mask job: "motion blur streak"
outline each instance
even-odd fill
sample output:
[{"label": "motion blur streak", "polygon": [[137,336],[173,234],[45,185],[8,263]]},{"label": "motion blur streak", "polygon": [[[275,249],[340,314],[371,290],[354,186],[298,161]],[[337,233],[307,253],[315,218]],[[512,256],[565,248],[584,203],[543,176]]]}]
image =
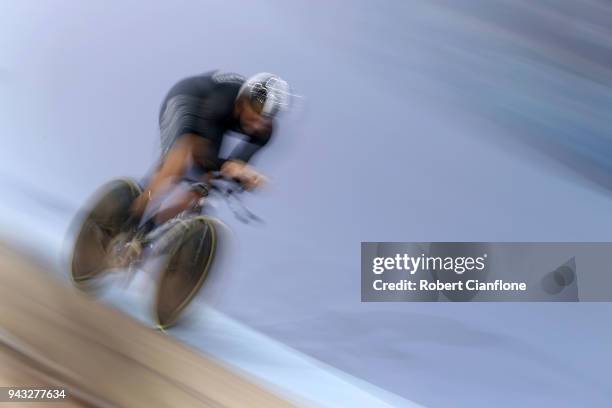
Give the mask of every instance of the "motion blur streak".
[{"label": "motion blur streak", "polygon": [[[603,0],[396,0],[380,1],[267,0],[252,2],[45,1],[0,1],[0,170],[9,177],[55,194],[74,211],[98,185],[117,175],[141,176],[152,162],[159,146],[155,119],[164,93],[178,78],[217,67],[246,74],[271,70],[287,79],[305,101],[299,124],[287,123],[257,165],[274,180],[269,191],[249,198],[248,205],[267,222],[264,228],[241,226],[222,214],[242,244],[225,275],[225,289],[214,309],[238,322],[344,372],[425,406],[514,407],[610,407],[612,399],[608,362],[612,359],[612,304],[359,304],[359,242],[364,241],[612,241],[612,202],[609,187],[612,148],[610,39],[612,4]],[[0,214],[2,233],[55,259],[71,214],[4,186]]]}]

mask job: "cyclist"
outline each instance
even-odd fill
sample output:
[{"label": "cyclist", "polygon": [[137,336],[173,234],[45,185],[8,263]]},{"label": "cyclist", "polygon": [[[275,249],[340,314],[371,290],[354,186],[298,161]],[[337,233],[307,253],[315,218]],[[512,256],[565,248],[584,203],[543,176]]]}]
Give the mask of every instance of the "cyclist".
[{"label": "cyclist", "polygon": [[[190,180],[206,181],[210,171],[220,171],[222,176],[239,181],[247,189],[253,189],[262,185],[265,180],[264,176],[247,164],[254,154],[269,142],[274,130],[274,117],[288,102],[288,83],[278,76],[268,73],[259,73],[247,79],[238,74],[214,71],[181,80],[172,87],[164,99],[159,116],[159,121],[162,151],[160,161],[152,175],[145,180],[143,192],[134,201],[131,207],[132,214],[139,220],[148,204],[161,195],[187,175]],[[175,199],[172,206],[156,214],[153,222],[158,225],[169,219],[199,196],[192,189]],[[223,141],[230,130],[245,136],[226,158],[219,157],[219,151]]]}]

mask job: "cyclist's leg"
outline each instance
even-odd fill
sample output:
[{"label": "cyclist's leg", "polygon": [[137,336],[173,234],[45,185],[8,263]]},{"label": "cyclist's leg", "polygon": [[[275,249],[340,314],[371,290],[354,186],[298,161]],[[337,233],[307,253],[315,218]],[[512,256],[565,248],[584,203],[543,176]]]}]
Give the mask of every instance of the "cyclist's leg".
[{"label": "cyclist's leg", "polygon": [[134,216],[138,218],[142,216],[151,199],[162,194],[180,178],[187,168],[197,146],[199,137],[192,132],[198,129],[198,116],[202,109],[199,99],[183,95],[179,95],[163,102],[159,120],[161,152],[159,164],[151,174],[144,180],[143,193],[136,201],[132,209]]},{"label": "cyclist's leg", "polygon": [[204,170],[195,163],[194,157],[207,157],[211,146],[210,141],[194,133],[184,133],[186,129],[199,129],[198,115],[201,110],[201,102],[195,98],[180,95],[165,101],[160,115],[161,160],[154,170],[144,181],[143,194],[135,205],[134,213],[143,215],[139,224],[147,223],[153,217],[155,223],[159,224],[174,216],[192,204],[194,199],[200,199],[191,191],[186,191],[173,197],[174,202],[166,206],[165,211],[161,208],[171,192],[176,189],[177,185],[181,180],[200,179]]},{"label": "cyclist's leg", "polygon": [[160,224],[172,218],[181,212],[193,206],[196,202],[202,198],[202,192],[191,187],[195,183],[201,182],[206,174],[206,170],[195,163],[191,163],[185,172],[180,181],[173,189],[164,201],[160,205],[157,210],[154,219],[156,224]]}]

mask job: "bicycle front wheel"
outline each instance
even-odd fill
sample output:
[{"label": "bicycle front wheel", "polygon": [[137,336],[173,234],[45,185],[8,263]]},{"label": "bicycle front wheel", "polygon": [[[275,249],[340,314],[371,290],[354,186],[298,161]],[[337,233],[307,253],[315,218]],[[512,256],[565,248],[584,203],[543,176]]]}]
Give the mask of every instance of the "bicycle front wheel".
[{"label": "bicycle front wheel", "polygon": [[180,243],[168,256],[159,283],[156,297],[155,314],[159,328],[168,328],[174,324],[182,312],[194,298],[202,286],[211,268],[217,247],[217,232],[213,220],[203,216],[198,216],[187,220],[176,226],[184,231],[180,239]]}]

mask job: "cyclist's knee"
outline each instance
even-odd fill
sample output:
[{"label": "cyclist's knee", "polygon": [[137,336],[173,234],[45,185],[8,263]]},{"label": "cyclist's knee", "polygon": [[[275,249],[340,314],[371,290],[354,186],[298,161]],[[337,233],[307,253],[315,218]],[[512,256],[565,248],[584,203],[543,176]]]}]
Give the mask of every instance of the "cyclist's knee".
[{"label": "cyclist's knee", "polygon": [[198,192],[191,190],[186,190],[176,194],[161,205],[161,207],[157,212],[155,216],[155,222],[159,224],[163,223],[177,215],[181,212],[189,208],[197,203],[201,196]]}]

